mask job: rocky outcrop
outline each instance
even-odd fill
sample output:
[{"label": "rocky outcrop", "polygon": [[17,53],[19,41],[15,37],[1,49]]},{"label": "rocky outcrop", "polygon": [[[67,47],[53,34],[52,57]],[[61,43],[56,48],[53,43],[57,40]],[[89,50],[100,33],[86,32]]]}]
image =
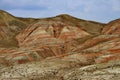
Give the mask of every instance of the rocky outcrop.
[{"label": "rocky outcrop", "polygon": [[84,55],[77,54],[73,54],[73,55],[66,56],[61,58],[49,58],[45,60],[38,62],[30,63],[19,65],[3,68],[0,71],[0,79],[3,80],[11,79],[12,80],[16,79],[29,80],[81,80],[87,80],[85,79],[92,80],[97,80],[95,79],[102,80],[100,79],[109,80],[119,80],[120,71],[120,65],[119,60],[110,61],[106,63],[95,64],[90,65],[91,61],[92,60],[86,59]]}]

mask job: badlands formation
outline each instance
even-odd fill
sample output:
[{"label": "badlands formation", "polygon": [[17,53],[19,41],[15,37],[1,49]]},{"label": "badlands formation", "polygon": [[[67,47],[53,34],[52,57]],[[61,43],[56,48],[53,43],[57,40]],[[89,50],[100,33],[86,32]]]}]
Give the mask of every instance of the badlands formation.
[{"label": "badlands formation", "polygon": [[0,10],[0,80],[120,80],[120,19],[115,20],[110,22],[106,24],[97,22],[84,20],[76,18],[66,14],[59,15],[54,17],[36,19],[32,18],[24,18],[16,17],[4,11]]}]

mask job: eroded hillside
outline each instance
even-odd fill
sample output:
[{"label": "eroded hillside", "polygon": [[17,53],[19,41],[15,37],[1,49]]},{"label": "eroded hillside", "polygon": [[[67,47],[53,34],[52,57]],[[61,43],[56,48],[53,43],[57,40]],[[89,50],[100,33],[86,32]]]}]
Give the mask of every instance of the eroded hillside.
[{"label": "eroded hillside", "polygon": [[108,80],[119,80],[120,70],[120,62],[119,64],[120,56],[120,37],[119,33],[120,21],[119,19],[109,22],[111,23],[106,24],[90,21],[78,19],[66,14],[59,15],[54,17],[40,19],[28,18],[22,18],[13,16],[10,14],[6,12],[1,10],[0,13],[0,79],[3,80],[9,80],[7,79],[14,80],[103,80],[101,79]]}]

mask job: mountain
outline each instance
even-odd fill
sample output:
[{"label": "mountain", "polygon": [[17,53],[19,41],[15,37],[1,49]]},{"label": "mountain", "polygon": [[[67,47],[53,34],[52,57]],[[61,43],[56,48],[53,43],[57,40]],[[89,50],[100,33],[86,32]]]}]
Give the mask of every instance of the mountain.
[{"label": "mountain", "polygon": [[97,80],[95,79],[102,80],[100,79],[111,80],[119,80],[120,68],[120,53],[119,55],[120,49],[120,33],[119,35],[120,28],[119,30],[120,24],[120,19],[115,20],[108,23],[107,24],[98,22],[79,19],[71,16],[67,14],[62,14],[54,17],[44,18],[26,18],[16,17],[2,10],[0,10],[0,80],[14,79],[35,80],[80,80],[78,79],[84,80],[88,79],[93,80]]},{"label": "mountain", "polygon": [[[55,17],[43,19],[26,18],[24,18],[16,17],[2,10],[0,10],[0,32],[1,30],[0,35],[0,46],[3,47],[18,47],[17,42],[15,38],[16,34],[21,33],[19,32],[23,30],[31,24],[36,23],[39,21],[60,21],[70,25],[79,27],[84,30],[85,30],[90,33],[93,34],[99,34],[101,30],[105,24],[98,23],[96,22],[81,20],[73,17],[66,14],[60,15]],[[87,28],[85,27],[86,25],[87,27]],[[95,28],[90,28],[93,27]]]},{"label": "mountain", "polygon": [[120,33],[120,19],[118,19],[113,21],[112,21],[107,24],[103,30],[102,33],[107,34],[111,34],[115,35],[116,34],[120,34],[119,31]]},{"label": "mountain", "polygon": [[[59,15],[54,17],[45,18],[41,19],[27,18],[22,18],[13,16],[10,14],[6,12],[1,10],[0,12],[1,16],[1,20],[0,23],[2,24],[0,28],[1,30],[1,38],[0,36],[1,44],[0,42],[1,48],[13,48],[20,49],[22,48],[27,49],[27,53],[32,53],[33,51],[38,54],[46,54],[43,58],[50,56],[62,55],[63,54],[70,51],[73,46],[76,39],[78,39],[85,38],[90,36],[99,35],[106,24],[98,23],[99,22],[88,21],[76,18],[66,14]],[[8,49],[8,54],[11,54]],[[45,53],[49,51],[50,53],[47,54]],[[48,55],[49,54],[51,55]]]},{"label": "mountain", "polygon": [[15,38],[14,38],[16,34],[17,34],[23,29],[28,26],[27,25],[25,22],[24,22],[15,17],[8,13],[4,11],[0,10],[0,47],[9,47],[13,46],[17,47],[17,42]]}]

